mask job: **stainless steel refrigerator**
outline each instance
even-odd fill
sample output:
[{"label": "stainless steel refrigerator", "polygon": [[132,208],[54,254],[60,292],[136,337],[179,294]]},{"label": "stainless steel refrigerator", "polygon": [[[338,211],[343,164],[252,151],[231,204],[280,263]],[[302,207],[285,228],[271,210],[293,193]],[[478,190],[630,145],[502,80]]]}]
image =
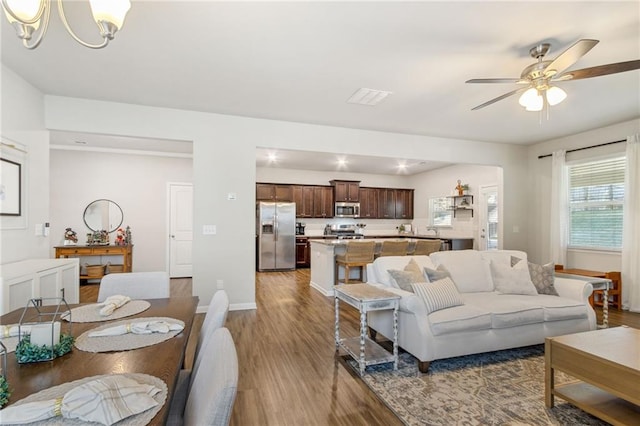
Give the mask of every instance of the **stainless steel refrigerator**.
[{"label": "stainless steel refrigerator", "polygon": [[258,254],[258,271],[273,270],[290,270],[295,269],[296,264],[295,253],[295,224],[296,216],[295,203],[258,202],[257,205],[257,234],[258,242],[257,246]]}]

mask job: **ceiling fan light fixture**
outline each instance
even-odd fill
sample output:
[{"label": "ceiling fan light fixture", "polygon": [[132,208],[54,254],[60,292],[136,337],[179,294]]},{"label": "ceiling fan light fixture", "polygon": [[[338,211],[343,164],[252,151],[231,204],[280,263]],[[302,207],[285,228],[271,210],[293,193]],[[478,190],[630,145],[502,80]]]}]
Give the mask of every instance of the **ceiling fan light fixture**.
[{"label": "ceiling fan light fixture", "polygon": [[562,102],[567,97],[567,93],[561,88],[555,86],[551,86],[546,92],[547,101],[549,105],[554,106]]},{"label": "ceiling fan light fixture", "polygon": [[531,105],[535,105],[538,101],[537,98],[540,97],[538,91],[535,87],[531,87],[522,94],[519,99],[519,104],[525,108]]},{"label": "ceiling fan light fixture", "polygon": [[[94,44],[88,43],[82,40],[73,32],[66,19],[62,0],[1,0],[2,6],[9,22],[14,26],[18,37],[22,40],[24,47],[28,49],[34,49],[39,46],[47,31],[53,2],[57,2],[59,15],[65,28],[72,38],[82,45],[89,48],[98,49],[105,47],[123,25],[125,17],[131,6],[130,0],[89,0],[94,19],[100,30],[100,34],[103,38],[102,43]],[[31,43],[32,38],[36,38]]]}]

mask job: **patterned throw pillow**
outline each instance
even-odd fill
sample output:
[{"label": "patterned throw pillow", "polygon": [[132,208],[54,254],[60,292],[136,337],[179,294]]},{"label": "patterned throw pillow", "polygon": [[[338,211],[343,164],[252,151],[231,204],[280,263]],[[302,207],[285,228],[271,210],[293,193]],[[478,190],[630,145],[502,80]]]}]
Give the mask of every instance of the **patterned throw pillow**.
[{"label": "patterned throw pillow", "polygon": [[411,284],[425,282],[425,279],[419,265],[412,258],[409,263],[405,267],[403,271],[397,270],[388,270],[388,272],[392,278],[395,282],[397,287],[401,289],[406,291],[413,292]]},{"label": "patterned throw pillow", "polygon": [[445,278],[431,283],[416,283],[412,284],[413,290],[423,301],[429,314],[436,311],[464,304],[463,300],[454,283],[449,276]]},{"label": "patterned throw pillow", "polygon": [[445,266],[441,264],[435,270],[427,267],[424,268],[424,272],[429,282],[434,282],[446,278],[451,278],[450,272],[446,268]]},{"label": "patterned throw pillow", "polygon": [[[541,294],[559,296],[554,286],[555,272],[555,264],[551,262],[544,265],[540,265],[528,262],[528,266],[531,279],[538,293]],[[521,259],[511,256],[511,265],[515,266]]]}]

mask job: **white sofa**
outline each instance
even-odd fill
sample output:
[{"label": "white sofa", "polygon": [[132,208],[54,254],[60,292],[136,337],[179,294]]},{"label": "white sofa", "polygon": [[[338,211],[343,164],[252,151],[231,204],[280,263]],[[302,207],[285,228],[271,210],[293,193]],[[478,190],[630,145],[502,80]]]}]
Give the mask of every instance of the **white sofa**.
[{"label": "white sofa", "polygon": [[[555,277],[554,286],[559,296],[542,294],[531,295],[515,294],[503,294],[494,290],[492,268],[498,265],[511,265],[511,256],[526,260],[527,256],[525,252],[504,250],[494,251],[461,250],[436,252],[428,256],[398,256],[380,257],[367,266],[367,282],[395,293],[401,296],[398,321],[398,337],[400,347],[418,358],[420,371],[427,372],[430,362],[439,359],[543,343],[547,337],[596,329],[596,315],[587,300],[593,289],[588,282],[566,278]],[[435,311],[429,314],[423,299],[414,293],[400,289],[387,270],[402,270],[412,258],[420,267],[435,269],[441,264],[446,267],[460,294],[464,304]],[[374,311],[368,313],[368,323],[374,338],[378,332],[388,338],[393,337],[392,316],[391,311]]]}]

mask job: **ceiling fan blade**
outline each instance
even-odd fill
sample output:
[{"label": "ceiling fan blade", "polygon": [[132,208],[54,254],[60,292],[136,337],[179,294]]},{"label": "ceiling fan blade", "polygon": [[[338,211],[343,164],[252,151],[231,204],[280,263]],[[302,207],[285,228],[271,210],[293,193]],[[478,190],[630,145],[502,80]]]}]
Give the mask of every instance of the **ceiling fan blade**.
[{"label": "ceiling fan blade", "polygon": [[555,81],[561,81],[581,79],[594,77],[618,73],[640,69],[640,60],[633,60],[631,61],[621,62],[603,65],[571,71],[565,73],[553,79]]},{"label": "ceiling fan blade", "polygon": [[600,41],[589,39],[581,39],[568,48],[549,64],[544,70],[544,74],[556,75],[561,73],[575,63],[595,46]]},{"label": "ceiling fan blade", "polygon": [[486,79],[471,79],[466,81],[466,83],[517,83],[515,84],[524,83],[530,83],[527,81],[523,81],[519,78],[488,78]]},{"label": "ceiling fan blade", "polygon": [[475,107],[471,109],[473,110],[477,110],[483,108],[506,98],[517,94],[525,91],[530,87],[524,87],[512,91],[502,95]]}]

